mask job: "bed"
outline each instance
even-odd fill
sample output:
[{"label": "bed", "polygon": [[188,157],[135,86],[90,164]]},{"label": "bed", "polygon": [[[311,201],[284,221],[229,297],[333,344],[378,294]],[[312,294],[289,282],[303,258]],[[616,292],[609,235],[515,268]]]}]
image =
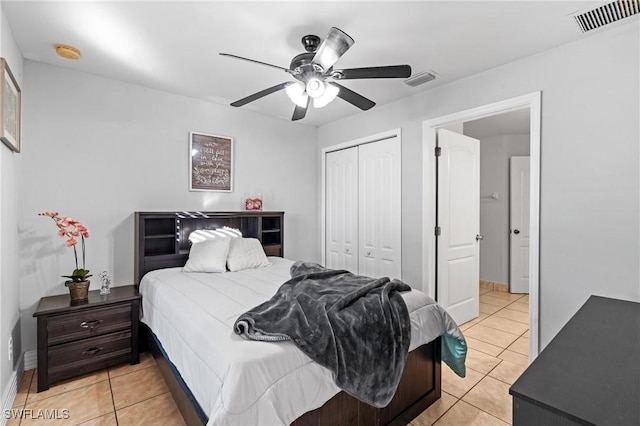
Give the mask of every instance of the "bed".
[{"label": "bed", "polygon": [[[136,214],[136,275],[143,298],[143,322],[148,328],[150,345],[162,373],[187,423],[224,425],[243,424],[341,425],[406,424],[440,397],[441,338],[426,331],[422,326],[429,318],[424,309],[424,294],[416,291],[402,293],[411,318],[411,347],[399,386],[391,402],[385,408],[373,408],[341,390],[333,383],[331,372],[313,362],[290,342],[277,343],[248,341],[233,333],[233,324],[240,314],[269,298],[289,276],[292,261],[283,258],[283,212],[148,212]],[[280,255],[268,257],[271,266],[217,274],[184,273],[181,269],[189,255],[188,234],[197,229],[217,229],[225,226],[239,229],[245,237],[257,238],[262,243],[265,253]],[[213,334],[224,337],[212,339]]]}]

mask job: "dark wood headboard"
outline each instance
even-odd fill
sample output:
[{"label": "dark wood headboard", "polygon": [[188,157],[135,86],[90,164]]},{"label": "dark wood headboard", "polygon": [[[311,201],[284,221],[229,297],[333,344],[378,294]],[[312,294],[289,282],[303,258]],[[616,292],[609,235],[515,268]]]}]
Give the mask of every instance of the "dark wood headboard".
[{"label": "dark wood headboard", "polygon": [[190,248],[189,236],[192,231],[203,229],[216,229],[226,226],[238,229],[242,232],[243,237],[259,239],[267,255],[283,257],[284,253],[283,238],[284,226],[284,212],[241,211],[237,212],[135,212],[135,284],[139,284],[145,273],[154,270],[164,268],[185,266]]}]

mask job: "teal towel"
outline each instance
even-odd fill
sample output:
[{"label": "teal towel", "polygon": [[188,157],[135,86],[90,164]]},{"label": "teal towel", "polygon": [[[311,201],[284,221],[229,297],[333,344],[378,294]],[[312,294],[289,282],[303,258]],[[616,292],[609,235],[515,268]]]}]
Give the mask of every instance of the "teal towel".
[{"label": "teal towel", "polygon": [[442,360],[460,377],[464,378],[466,374],[466,370],[465,363],[467,351],[467,346],[464,337],[460,338],[445,333],[442,336]]}]

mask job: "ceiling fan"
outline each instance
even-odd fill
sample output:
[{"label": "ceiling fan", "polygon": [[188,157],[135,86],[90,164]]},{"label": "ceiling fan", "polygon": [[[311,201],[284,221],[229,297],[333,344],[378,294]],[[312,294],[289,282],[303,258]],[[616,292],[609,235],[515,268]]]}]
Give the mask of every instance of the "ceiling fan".
[{"label": "ceiling fan", "polygon": [[285,82],[263,90],[231,103],[231,106],[239,107],[278,91],[285,89],[288,96],[296,105],[292,118],[293,121],[304,118],[312,98],[315,108],[320,108],[326,105],[338,97],[363,110],[369,110],[376,103],[336,82],[340,80],[382,78],[408,78],[411,74],[411,67],[407,65],[400,65],[342,69],[333,69],[333,66],[344,53],[354,44],[354,40],[340,29],[332,27],[323,42],[317,35],[307,35],[302,38],[302,43],[306,51],[294,57],[287,68],[227,53],[220,53],[220,55],[256,63],[285,71],[299,81],[293,82]]}]

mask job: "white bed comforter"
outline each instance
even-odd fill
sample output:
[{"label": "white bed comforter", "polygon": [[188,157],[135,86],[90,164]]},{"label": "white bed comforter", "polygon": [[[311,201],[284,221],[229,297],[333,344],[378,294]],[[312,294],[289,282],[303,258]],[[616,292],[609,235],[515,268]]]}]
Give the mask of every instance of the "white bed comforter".
[{"label": "white bed comforter", "polygon": [[[168,356],[209,418],[209,425],[287,425],[304,413],[321,406],[341,390],[334,384],[330,371],[312,361],[290,342],[273,343],[245,340],[233,332],[233,324],[241,314],[270,298],[282,284],[290,278],[289,271],[292,261],[270,256],[271,266],[262,268],[216,274],[202,273],[183,273],[180,267],[153,271],[145,275],[141,282],[143,322],[149,326],[161,343]],[[416,290],[403,293],[411,318],[411,350],[438,337],[430,334],[426,325],[430,316],[425,306],[431,300],[423,293]]]}]

